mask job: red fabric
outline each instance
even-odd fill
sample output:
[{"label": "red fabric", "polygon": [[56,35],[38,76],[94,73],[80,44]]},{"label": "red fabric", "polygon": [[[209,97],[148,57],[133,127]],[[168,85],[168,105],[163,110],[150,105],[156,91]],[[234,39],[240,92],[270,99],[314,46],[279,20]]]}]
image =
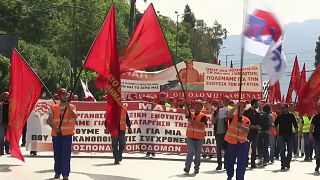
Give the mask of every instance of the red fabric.
[{"label": "red fabric", "polygon": [[292,70],[290,83],[289,85],[287,94],[286,99],[286,103],[292,103],[292,95],[293,91],[298,92],[299,88],[300,80],[300,73],[298,60],[297,55],[295,58],[294,65]]},{"label": "red fabric", "polygon": [[300,114],[301,115],[311,115],[315,113],[316,105],[316,104],[319,100],[320,96],[320,66],[318,66],[312,74],[310,78],[305,87],[303,87],[303,89],[297,105],[297,110]]},{"label": "red fabric", "polygon": [[299,99],[302,95],[303,89],[307,84],[306,75],[305,62],[303,68],[303,70],[302,68],[300,79],[300,87],[298,93]]},{"label": "red fabric", "polygon": [[269,102],[273,104],[279,102],[281,102],[282,98],[281,100],[281,95],[280,84],[278,80],[275,84],[270,87],[269,92]]},{"label": "red fabric", "polygon": [[114,9],[114,5],[112,5],[106,18],[89,52],[85,63],[84,67],[92,70],[98,73],[98,76],[96,80],[96,85],[97,89],[107,89],[110,67],[110,61],[116,58],[118,59],[117,49],[115,19]]},{"label": "red fabric", "polygon": [[11,156],[19,159],[24,162],[24,158],[21,152],[19,145],[19,141],[25,124],[33,108],[40,97],[42,88],[41,83],[37,77],[27,64],[22,58],[18,52],[14,49],[12,52],[11,68],[10,75],[10,86],[9,109],[9,121],[8,136],[8,140],[10,140],[10,144]]},{"label": "red fabric", "polygon": [[120,56],[120,63],[121,61],[120,70],[121,73],[147,69],[161,65],[165,65],[168,67],[172,66],[172,58],[167,44],[161,28],[156,14],[154,8],[152,4],[150,4],[140,21],[135,30],[127,46]]}]

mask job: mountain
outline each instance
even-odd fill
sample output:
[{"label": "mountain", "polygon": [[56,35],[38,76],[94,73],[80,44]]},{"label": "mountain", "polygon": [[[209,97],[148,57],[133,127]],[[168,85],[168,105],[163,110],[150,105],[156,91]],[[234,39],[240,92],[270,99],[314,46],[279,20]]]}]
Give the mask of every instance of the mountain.
[{"label": "mountain", "polygon": [[[314,69],[314,60],[316,43],[320,34],[320,19],[311,19],[301,22],[294,22],[287,24],[284,28],[285,34],[285,38],[283,46],[284,52],[285,52],[288,64],[286,74],[280,81],[281,89],[283,94],[286,94],[290,80],[290,77],[293,65],[294,59],[297,54],[300,66],[300,70],[302,69],[303,63],[306,63],[306,68],[308,72],[307,75],[308,78]],[[227,58],[229,64],[231,60],[236,67],[240,67],[240,63],[241,35],[230,35],[224,42],[221,51],[219,57],[219,58],[224,66]],[[249,53],[245,53],[244,58],[244,65],[253,64],[262,62],[263,57],[254,55]],[[268,75],[263,75],[263,80],[268,80]],[[232,54],[234,56],[228,56]]]}]

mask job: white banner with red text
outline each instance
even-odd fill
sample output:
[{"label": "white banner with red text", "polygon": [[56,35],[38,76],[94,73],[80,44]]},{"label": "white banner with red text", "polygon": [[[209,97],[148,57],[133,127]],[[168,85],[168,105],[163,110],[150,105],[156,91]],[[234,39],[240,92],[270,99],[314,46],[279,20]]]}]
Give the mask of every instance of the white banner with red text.
[{"label": "white banner with red text", "polygon": [[[152,103],[140,101],[128,101],[123,104],[127,107],[133,133],[131,134],[126,133],[126,143],[125,152],[145,152],[168,153],[187,153],[186,137],[187,121],[183,109],[171,108]],[[72,148],[74,152],[111,152],[112,150],[110,135],[104,133],[106,102],[71,102],[77,106],[78,117],[76,123],[75,133],[73,137],[73,143]],[[47,122],[48,114],[50,106],[53,102],[48,100],[40,100],[35,107],[28,120],[27,129],[27,139],[26,148],[30,151],[52,151],[52,146],[51,129]],[[215,143],[213,132],[213,127],[210,121],[210,114],[206,112],[207,116],[206,134],[203,146],[203,154],[216,154]]]},{"label": "white banner with red text", "polygon": [[[189,98],[195,98],[199,97],[210,98],[221,100],[223,96],[228,96],[232,99],[236,101],[239,97],[240,73],[240,68],[233,68],[223,67],[219,65],[199,62],[187,61],[177,64],[178,73]],[[179,82],[177,74],[174,67],[171,67],[164,70],[156,72],[147,72],[143,71],[129,72],[121,75],[122,91],[122,97],[126,97],[127,99],[133,94],[141,98],[146,95],[152,96],[156,98],[159,92],[165,92],[168,97],[173,97],[175,98],[184,97],[181,86]],[[261,68],[260,64],[255,64],[243,67],[242,78],[242,100],[262,99],[262,83]]]}]

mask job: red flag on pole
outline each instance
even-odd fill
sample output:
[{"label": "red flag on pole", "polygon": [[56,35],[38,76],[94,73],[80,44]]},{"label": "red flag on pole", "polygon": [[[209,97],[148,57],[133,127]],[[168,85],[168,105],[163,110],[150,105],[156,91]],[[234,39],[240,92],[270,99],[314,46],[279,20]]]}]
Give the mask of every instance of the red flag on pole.
[{"label": "red flag on pole", "polygon": [[17,51],[13,48],[12,55],[10,77],[10,86],[9,109],[9,118],[8,137],[10,144],[11,156],[19,159],[24,162],[24,158],[21,152],[19,145],[19,141],[25,124],[34,106],[40,97],[42,88],[41,83],[37,76],[30,67],[23,59]]},{"label": "red flag on pole", "polygon": [[114,5],[112,5],[104,22],[92,45],[85,62],[84,67],[92,70],[98,73],[98,76],[96,80],[96,87],[99,89],[107,89],[109,77],[110,65],[110,61],[114,59],[118,59],[117,48],[115,25]]},{"label": "red flag on pole", "polygon": [[298,60],[297,55],[295,58],[294,65],[292,70],[290,83],[289,85],[287,94],[286,99],[286,103],[291,103],[292,101],[292,95],[293,91],[298,92],[299,88],[300,78],[300,73]]},{"label": "red flag on pole", "polygon": [[155,67],[161,65],[172,66],[172,58],[166,40],[164,36],[152,3],[151,3],[144,14],[136,28],[127,46],[120,56],[120,60],[121,64],[120,67],[121,73],[139,70],[143,70],[149,68]]},{"label": "red flag on pole", "polygon": [[284,103],[285,102],[285,98],[283,93],[281,100],[281,103]]},{"label": "red flag on pole", "polygon": [[114,4],[112,6],[101,29],[94,42],[88,56],[84,67],[91,69],[99,73],[99,77],[97,79],[97,88],[103,89],[107,90],[107,99],[106,120],[106,124],[109,130],[111,135],[118,136],[118,131],[120,123],[121,101],[121,90],[120,71],[120,67],[118,54],[117,47],[117,38],[115,20],[115,15]]},{"label": "red flag on pole", "polygon": [[319,100],[320,96],[320,66],[318,66],[309,79],[309,80],[306,85],[303,89],[301,93],[301,96],[299,96],[299,100],[297,106],[297,110],[300,114],[301,115],[313,115],[313,112],[314,114],[316,108],[316,104]]},{"label": "red flag on pole", "polygon": [[279,102],[281,102],[281,93],[280,84],[278,80],[275,84],[270,87],[269,92],[269,102],[273,104]]},{"label": "red flag on pole", "polygon": [[303,89],[307,84],[306,75],[305,62],[303,68],[303,70],[302,68],[300,79],[300,85],[298,93],[299,98],[301,97],[303,90]]}]

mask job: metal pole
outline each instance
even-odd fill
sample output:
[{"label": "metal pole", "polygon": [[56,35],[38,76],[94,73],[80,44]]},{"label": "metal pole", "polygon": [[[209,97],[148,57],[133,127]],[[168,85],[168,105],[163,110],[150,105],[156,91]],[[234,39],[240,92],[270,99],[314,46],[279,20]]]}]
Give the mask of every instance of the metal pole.
[{"label": "metal pole", "polygon": [[[239,99],[237,100],[241,101],[242,86],[243,68],[244,52],[244,35],[246,20],[246,12],[247,4],[247,0],[244,0],[244,6],[243,11],[244,9],[243,16],[243,28],[241,38],[241,51],[240,68],[240,77],[239,94]],[[240,112],[240,107],[239,105],[238,112],[238,121],[242,122],[242,119],[239,112]]]}]

